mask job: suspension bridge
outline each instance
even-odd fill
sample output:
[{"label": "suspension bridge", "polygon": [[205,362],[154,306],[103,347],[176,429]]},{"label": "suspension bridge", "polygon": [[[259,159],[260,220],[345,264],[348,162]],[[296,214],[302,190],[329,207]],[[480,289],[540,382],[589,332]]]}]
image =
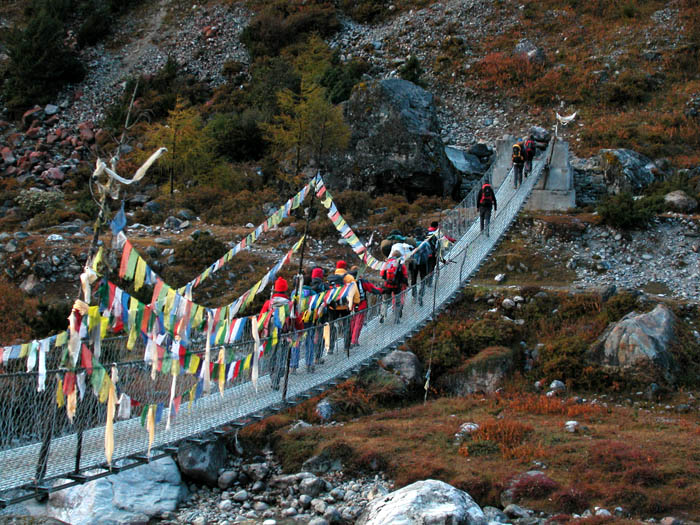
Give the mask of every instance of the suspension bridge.
[{"label": "suspension bridge", "polygon": [[[0,373],[0,508],[141,465],[149,461],[177,452],[179,444],[187,441],[201,443],[245,426],[323,392],[362,370],[401,345],[454,300],[467,281],[476,273],[511,225],[546,169],[554,146],[553,140],[534,161],[531,175],[525,178],[517,191],[513,186],[513,171],[508,171],[497,191],[498,212],[492,217],[489,236],[481,234],[476,206],[476,195],[483,182],[491,180],[493,173],[487,174],[455,208],[443,213],[440,229],[457,239],[433,273],[432,286],[426,287],[421,301],[421,289],[410,287],[393,304],[379,301],[365,311],[364,327],[357,347],[348,345],[349,318],[337,319],[330,328],[338,335],[327,348],[321,348],[322,361],[307,373],[303,347],[300,351],[299,373],[288,374],[284,390],[273,389],[270,381],[271,357],[260,357],[260,377],[254,382],[245,374],[200,397],[191,406],[183,406],[172,420],[163,418],[147,432],[140,413],[128,414],[113,423],[114,448],[112,465],[105,463],[106,406],[88,391],[78,404],[73,421],[69,421],[64,411],[57,408],[55,388],[37,392],[37,372]],[[126,346],[126,337],[102,341],[103,352],[126,357],[113,365],[119,375],[119,390],[144,403],[166,402],[171,395],[171,385],[168,378],[152,380],[150,367],[141,360],[127,360],[144,347],[128,353],[120,351]],[[248,340],[228,345],[236,355],[248,355],[256,342]],[[276,343],[291,349],[300,332],[281,335]],[[62,371],[46,369],[46,385],[56,384]],[[190,388],[194,380],[184,375],[178,391]]]}]

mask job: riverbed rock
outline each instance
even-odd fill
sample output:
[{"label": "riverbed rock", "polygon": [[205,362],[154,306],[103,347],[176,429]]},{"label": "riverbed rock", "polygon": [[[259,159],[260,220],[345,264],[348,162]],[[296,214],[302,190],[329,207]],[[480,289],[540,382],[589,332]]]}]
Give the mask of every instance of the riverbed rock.
[{"label": "riverbed rock", "polygon": [[431,479],[416,482],[379,498],[372,500],[357,522],[358,525],[384,525],[389,523],[402,524],[464,524],[485,525],[487,521],[483,511],[474,501],[469,494],[441,481]]},{"label": "riverbed rock", "polygon": [[418,358],[414,353],[407,351],[395,350],[380,360],[380,365],[390,371],[392,371],[399,375],[402,380],[411,385],[422,384],[423,372],[423,368],[421,363]]},{"label": "riverbed rock", "polygon": [[652,161],[647,157],[635,151],[627,149],[601,149],[599,154],[609,194],[617,194],[627,192],[638,194],[647,186],[662,176]]},{"label": "riverbed rock", "polygon": [[437,386],[452,395],[461,396],[477,392],[493,393],[501,386],[504,380],[514,368],[515,362],[515,355],[513,349],[497,346],[485,349],[456,368],[445,373],[437,380]]},{"label": "riverbed rock", "polygon": [[664,195],[664,201],[672,210],[683,213],[689,213],[694,211],[698,205],[697,200],[689,196],[683,190],[677,190]]},{"label": "riverbed rock", "polygon": [[180,470],[184,476],[191,479],[208,485],[214,487],[218,487],[219,470],[224,467],[227,454],[225,445],[220,439],[202,444],[186,443],[180,445],[178,449],[177,458]]}]

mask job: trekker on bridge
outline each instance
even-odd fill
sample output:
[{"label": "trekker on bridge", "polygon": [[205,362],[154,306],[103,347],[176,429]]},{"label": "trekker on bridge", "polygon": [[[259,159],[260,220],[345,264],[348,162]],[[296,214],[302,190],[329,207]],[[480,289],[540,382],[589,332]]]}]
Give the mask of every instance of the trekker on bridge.
[{"label": "trekker on bridge", "polygon": [[280,316],[275,316],[275,310],[292,305],[288,295],[288,283],[284,278],[278,277],[274,285],[274,291],[270,299],[265,301],[258,317],[258,322],[262,320],[262,315],[268,312],[272,313],[262,330],[262,337],[270,337],[276,329],[278,337],[269,339],[265,353],[268,361],[271,385],[274,390],[278,390],[280,381],[286,370],[287,354],[290,349],[290,340],[282,335],[297,330],[302,330],[304,326],[301,317],[294,312],[290,312],[290,315],[285,316],[284,321],[280,322]]},{"label": "trekker on bridge", "polygon": [[428,260],[428,269],[427,286],[432,286],[433,273],[438,261],[445,262],[442,256],[443,251],[451,244],[455,243],[456,239],[444,233],[440,230],[438,221],[432,221],[428,230],[429,242],[431,249],[431,254]]},{"label": "trekker on bridge", "polygon": [[[314,313],[311,309],[307,309],[302,316],[304,327],[307,331],[304,344],[305,352],[305,359],[307,372],[315,372],[315,365],[321,362],[322,351],[322,331],[317,328],[322,325],[327,321],[327,314],[324,310],[319,317],[315,319],[313,317]],[[328,288],[323,279],[324,274],[323,269],[319,267],[314,267],[311,272],[311,277],[310,282],[302,287],[302,297],[308,297],[325,292]]]},{"label": "trekker on bridge", "polygon": [[358,275],[358,266],[353,266],[350,272],[356,280],[360,301],[355,310],[355,314],[351,319],[350,325],[351,335],[351,346],[355,346],[359,345],[359,338],[365,319],[365,312],[368,306],[367,293],[382,295],[382,289],[376,286],[367,280]]},{"label": "trekker on bridge", "polygon": [[382,310],[380,314],[380,324],[384,319],[389,298],[391,298],[395,314],[395,322],[399,324],[402,313],[402,308],[404,299],[402,294],[397,302],[397,295],[403,291],[408,283],[408,273],[399,250],[392,250],[389,257],[379,275],[385,280],[384,286],[382,288],[385,300],[382,304]]},{"label": "trekker on bridge", "polygon": [[[347,297],[329,305],[329,323],[331,321],[329,353],[333,353],[339,330],[342,330],[345,343],[345,348],[349,348],[351,337],[349,321],[348,317],[351,312],[359,304],[360,299],[354,277],[347,270],[347,264],[343,259],[336,262],[336,268],[334,274],[328,277],[328,285],[332,287],[353,283]],[[340,319],[344,319],[342,321],[334,322]]]},{"label": "trekker on bridge", "polygon": [[535,156],[536,150],[536,146],[534,141],[534,137],[531,133],[527,139],[524,143],[524,156],[525,160],[524,165],[524,176],[527,177],[532,171],[532,162]]},{"label": "trekker on bridge", "polygon": [[[412,295],[414,299],[418,297],[419,306],[423,306],[423,299],[426,282],[429,272],[429,263],[430,259],[433,255],[433,249],[429,241],[423,242],[425,239],[424,231],[421,227],[417,227],[414,231],[414,237],[418,248],[411,259],[409,265],[409,271],[411,279]],[[420,275],[420,291],[417,284]]]},{"label": "trekker on bridge", "polygon": [[513,145],[512,150],[512,168],[514,173],[514,177],[513,181],[515,190],[519,187],[522,182],[523,168],[525,161],[525,156],[524,147],[522,142],[518,142]]},{"label": "trekker on bridge", "polygon": [[482,232],[486,231],[486,236],[489,237],[489,228],[491,216],[491,208],[493,208],[495,212],[497,209],[497,203],[495,193],[490,184],[487,182],[484,183],[477,196],[477,208],[479,209],[480,219],[480,231]]}]

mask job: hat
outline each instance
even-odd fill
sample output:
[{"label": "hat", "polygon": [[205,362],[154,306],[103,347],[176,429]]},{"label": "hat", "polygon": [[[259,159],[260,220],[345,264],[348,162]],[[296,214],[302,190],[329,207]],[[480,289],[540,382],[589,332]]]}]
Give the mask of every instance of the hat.
[{"label": "hat", "polygon": [[355,271],[359,271],[357,270],[359,269],[357,265],[353,265],[350,269],[351,272]]},{"label": "hat", "polygon": [[314,278],[323,279],[323,277],[324,273],[322,268],[318,267],[312,269],[311,274],[311,278],[314,279]]},{"label": "hat", "polygon": [[288,285],[287,281],[283,278],[282,277],[278,277],[274,285],[274,292],[279,293],[283,293],[288,291]]},{"label": "hat", "polygon": [[347,263],[343,260],[339,260],[336,264],[336,269],[346,269],[347,267]]},{"label": "hat", "polygon": [[433,228],[437,228],[439,225],[438,221],[432,221],[430,225]]}]

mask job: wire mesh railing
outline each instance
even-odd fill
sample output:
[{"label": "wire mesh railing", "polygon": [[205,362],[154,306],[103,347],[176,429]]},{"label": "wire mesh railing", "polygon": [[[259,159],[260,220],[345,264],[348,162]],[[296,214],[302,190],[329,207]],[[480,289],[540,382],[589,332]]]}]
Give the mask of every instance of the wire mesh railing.
[{"label": "wire mesh railing", "polygon": [[[195,374],[179,374],[174,388],[172,375],[153,371],[142,359],[143,345],[127,352],[124,337],[102,341],[101,356],[108,374],[112,361],[118,372],[117,390],[125,407],[120,406],[114,426],[114,461],[143,458],[149,450],[162,450],[178,442],[237,421],[248,421],[271,409],[280,409],[290,400],[296,399],[349,375],[414,334],[429,321],[437,310],[448,304],[494,248],[521,209],[545,166],[546,153],[534,161],[533,172],[516,191],[513,187],[511,172],[497,191],[498,211],[491,220],[491,236],[480,235],[476,209],[476,196],[487,174],[457,206],[442,216],[440,229],[457,240],[443,256],[436,273],[398,293],[370,298],[366,309],[349,315],[336,313],[305,329],[263,337],[258,348],[252,337],[223,347],[228,363],[232,358],[241,360],[261,348],[258,379],[254,381],[253,363],[223,378],[214,371],[210,392],[193,395],[202,388],[201,379]],[[65,381],[68,371],[55,368],[46,372],[45,391],[37,392],[37,373],[15,372],[0,375],[0,503],[16,500],[8,491],[24,490],[23,495],[51,486],[61,486],[61,479],[78,479],[81,472],[106,468],[104,451],[106,410],[98,388],[82,367],[73,371],[78,393],[71,421],[65,406],[59,407],[59,385]],[[152,444],[143,424],[144,406],[158,406]],[[176,415],[171,409],[173,395],[183,398]],[[195,353],[203,355],[203,345]],[[218,344],[212,354],[222,350]]]}]

